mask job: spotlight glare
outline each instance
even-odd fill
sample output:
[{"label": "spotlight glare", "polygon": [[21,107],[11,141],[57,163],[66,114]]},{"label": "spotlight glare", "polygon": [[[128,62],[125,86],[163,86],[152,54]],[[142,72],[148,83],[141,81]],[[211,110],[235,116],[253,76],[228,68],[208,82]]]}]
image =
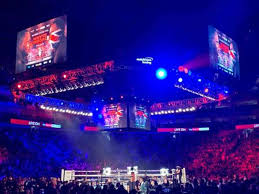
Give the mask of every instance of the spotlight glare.
[{"label": "spotlight glare", "polygon": [[156,71],[156,75],[157,79],[163,80],[164,79],[167,77],[167,70],[163,68],[158,68]]},{"label": "spotlight glare", "polygon": [[18,84],[17,87],[19,89],[22,87],[21,84]]},{"label": "spotlight glare", "polygon": [[178,69],[181,73],[182,72],[184,71],[184,67],[183,66],[179,66]]},{"label": "spotlight glare", "polygon": [[198,81],[199,82],[203,81],[199,78]]},{"label": "spotlight glare", "polygon": [[184,68],[184,72],[187,74],[188,73],[188,69],[186,68]]},{"label": "spotlight glare", "polygon": [[180,83],[184,80],[180,77],[179,79],[178,79],[179,84]]},{"label": "spotlight glare", "polygon": [[207,93],[209,92],[209,89],[207,88],[205,88],[204,92]]}]

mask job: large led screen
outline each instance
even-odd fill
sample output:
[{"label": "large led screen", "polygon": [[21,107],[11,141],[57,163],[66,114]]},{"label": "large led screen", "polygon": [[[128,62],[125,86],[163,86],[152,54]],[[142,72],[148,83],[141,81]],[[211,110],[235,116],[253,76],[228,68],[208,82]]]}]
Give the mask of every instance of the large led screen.
[{"label": "large led screen", "polygon": [[238,48],[236,43],[229,37],[215,28],[211,26],[209,26],[209,46],[210,62],[214,69],[220,70],[237,78],[240,78],[239,57]]},{"label": "large led screen", "polygon": [[115,103],[117,104],[112,104],[104,105],[101,111],[101,122],[99,122],[100,128],[103,129],[123,128],[127,128],[127,105],[122,103]]},{"label": "large led screen", "polygon": [[149,130],[150,128],[150,113],[148,107],[144,105],[138,104],[131,104],[129,107],[129,112],[130,128],[143,129]]},{"label": "large led screen", "polygon": [[17,37],[16,60],[16,73],[20,73],[27,70],[40,66],[46,66],[51,64],[55,64],[65,62],[66,58],[67,40],[67,21],[66,16],[61,16],[39,24],[35,26],[26,29],[18,33]]}]

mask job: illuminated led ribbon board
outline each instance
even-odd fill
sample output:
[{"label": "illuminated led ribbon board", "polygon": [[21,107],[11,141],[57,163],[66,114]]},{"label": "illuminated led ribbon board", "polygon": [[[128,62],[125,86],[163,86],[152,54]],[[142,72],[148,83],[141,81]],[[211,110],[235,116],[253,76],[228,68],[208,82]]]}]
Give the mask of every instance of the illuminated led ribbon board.
[{"label": "illuminated led ribbon board", "polygon": [[151,111],[153,112],[155,111],[168,110],[182,108],[196,107],[195,108],[202,106],[201,105],[212,103],[216,101],[212,100],[211,100],[207,98],[203,97],[199,97],[199,98],[188,99],[175,101],[172,101],[164,103],[156,103],[151,106]]},{"label": "illuminated led ribbon board", "polygon": [[235,128],[237,130],[250,129],[254,129],[259,128],[259,124],[245,124],[241,125],[236,125]]},{"label": "illuminated led ribbon board", "polygon": [[[106,61],[106,62],[85,67],[72,70],[65,71],[61,73],[49,75],[29,80],[21,81],[18,82],[12,85],[12,93],[16,96],[16,92],[17,90],[25,93],[33,93],[33,95],[37,91],[40,93],[40,91],[44,90],[45,91],[53,90],[60,84],[67,87],[71,86],[80,87],[85,87],[93,85],[98,85],[98,83],[102,84],[103,83],[103,79],[100,75],[104,74],[107,71],[114,71],[114,61]],[[78,83],[80,84],[77,86],[74,85]],[[39,94],[37,95],[44,95],[44,93],[42,94],[43,93]],[[62,91],[61,89],[60,92]]]},{"label": "illuminated led ribbon board", "polygon": [[209,131],[209,127],[203,127],[199,128],[159,128],[158,127],[157,132],[194,132],[205,131]]},{"label": "illuminated led ribbon board", "polygon": [[12,118],[11,120],[10,118],[10,123],[13,124],[17,125],[30,126],[40,127],[51,128],[55,128],[60,129],[62,126],[59,124],[53,124],[41,122],[26,120],[16,119]]}]

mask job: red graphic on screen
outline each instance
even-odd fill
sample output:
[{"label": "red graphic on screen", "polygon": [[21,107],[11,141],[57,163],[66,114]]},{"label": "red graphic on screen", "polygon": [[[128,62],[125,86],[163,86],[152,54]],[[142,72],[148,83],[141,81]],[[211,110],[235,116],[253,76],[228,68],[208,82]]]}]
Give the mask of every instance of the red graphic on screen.
[{"label": "red graphic on screen", "polygon": [[67,32],[66,15],[61,17],[55,18],[48,21],[29,28],[25,30],[18,33],[17,40],[17,45],[16,68],[16,74],[32,68],[39,66],[51,64],[64,62],[66,58],[66,46]]},{"label": "red graphic on screen", "polygon": [[120,123],[121,119],[124,115],[124,111],[120,104],[112,104],[110,105],[105,105],[102,110],[102,115],[104,119],[104,126],[107,127],[112,128],[116,128],[120,127]]},{"label": "red graphic on screen", "polygon": [[148,117],[148,112],[146,108],[142,106],[136,106],[135,115],[135,123],[137,128],[146,128]]},{"label": "red graphic on screen", "polygon": [[215,68],[220,69],[236,77],[239,77],[239,56],[237,46],[235,42],[230,38],[226,35],[218,30],[210,26],[209,30],[209,34],[210,52],[210,59],[212,64]]}]

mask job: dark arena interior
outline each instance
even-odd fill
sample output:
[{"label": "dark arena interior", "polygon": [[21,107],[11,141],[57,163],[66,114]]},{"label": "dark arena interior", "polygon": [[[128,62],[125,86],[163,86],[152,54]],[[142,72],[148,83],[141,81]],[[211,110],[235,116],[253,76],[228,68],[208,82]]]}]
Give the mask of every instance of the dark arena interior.
[{"label": "dark arena interior", "polygon": [[230,0],[208,1],[203,0],[163,1],[133,0],[129,1],[53,0],[11,0],[1,3],[0,12],[0,194],[111,194],[128,193],[151,194],[259,194],[259,65],[258,61],[259,47],[259,6],[256,0]]}]

